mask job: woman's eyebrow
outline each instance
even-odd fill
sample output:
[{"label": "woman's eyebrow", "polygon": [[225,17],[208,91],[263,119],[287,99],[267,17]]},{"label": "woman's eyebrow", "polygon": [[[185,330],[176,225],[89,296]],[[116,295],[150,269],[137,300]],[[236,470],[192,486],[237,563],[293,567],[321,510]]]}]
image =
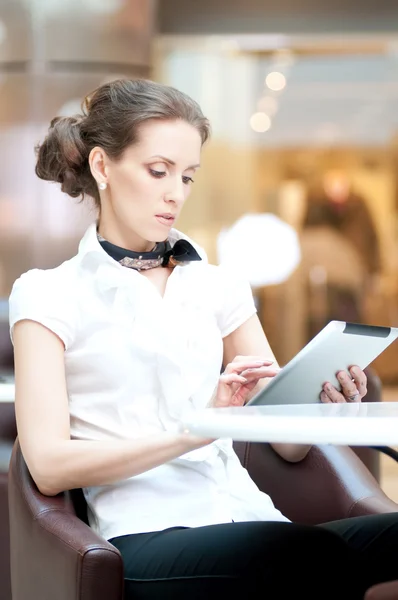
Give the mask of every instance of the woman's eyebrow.
[{"label": "woman's eyebrow", "polygon": [[[167,163],[173,166],[175,166],[175,162],[168,158],[160,155],[156,155],[149,158],[152,158],[150,159],[157,158],[158,158]],[[200,164],[195,164],[197,165],[193,165],[186,168],[188,169],[192,169],[201,167],[200,166]]]}]

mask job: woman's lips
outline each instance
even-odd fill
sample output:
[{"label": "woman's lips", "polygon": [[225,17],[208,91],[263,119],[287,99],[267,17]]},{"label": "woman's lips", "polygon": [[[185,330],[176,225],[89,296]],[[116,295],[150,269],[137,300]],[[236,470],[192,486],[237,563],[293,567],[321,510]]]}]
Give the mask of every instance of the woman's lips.
[{"label": "woman's lips", "polygon": [[169,215],[163,214],[165,215],[157,215],[154,217],[158,220],[157,221],[163,225],[169,226],[173,224],[175,220],[175,218],[173,215]]}]

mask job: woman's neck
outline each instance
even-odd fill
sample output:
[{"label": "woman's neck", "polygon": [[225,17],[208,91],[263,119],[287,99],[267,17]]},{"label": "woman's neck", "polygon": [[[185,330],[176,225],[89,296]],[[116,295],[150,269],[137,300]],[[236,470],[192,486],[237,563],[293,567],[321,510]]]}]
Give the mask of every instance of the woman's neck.
[{"label": "woman's neck", "polygon": [[99,235],[112,244],[134,252],[141,252],[143,253],[152,251],[156,245],[156,242],[152,242],[139,237],[138,235],[124,228],[124,229],[107,226],[100,221],[97,225],[97,231]]}]

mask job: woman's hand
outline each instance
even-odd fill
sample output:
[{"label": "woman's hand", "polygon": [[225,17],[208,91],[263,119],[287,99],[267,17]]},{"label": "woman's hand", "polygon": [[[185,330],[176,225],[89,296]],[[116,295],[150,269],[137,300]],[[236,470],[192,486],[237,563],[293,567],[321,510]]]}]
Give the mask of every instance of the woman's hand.
[{"label": "woman's hand", "polygon": [[329,382],[325,382],[320,396],[321,402],[326,403],[360,402],[367,392],[367,378],[363,370],[362,370],[357,366],[352,366],[349,370],[349,374],[345,371],[339,371],[337,374],[337,378],[341,386],[341,391],[339,391]]},{"label": "woman's hand", "polygon": [[249,399],[252,391],[260,379],[274,377],[280,370],[277,366],[272,366],[275,362],[256,356],[236,356],[232,362],[227,365],[223,373],[220,377],[218,385],[209,406],[214,408],[236,406],[243,406]]}]

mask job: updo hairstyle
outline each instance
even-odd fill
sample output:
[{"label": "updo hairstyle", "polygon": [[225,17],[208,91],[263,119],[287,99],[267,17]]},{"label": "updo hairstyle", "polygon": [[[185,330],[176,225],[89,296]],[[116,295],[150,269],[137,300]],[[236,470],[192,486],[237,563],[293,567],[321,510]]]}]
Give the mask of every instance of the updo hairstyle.
[{"label": "updo hairstyle", "polygon": [[97,184],[91,173],[88,158],[93,147],[101,147],[112,160],[119,160],[127,148],[138,141],[140,124],[155,118],[161,121],[182,120],[197,128],[203,144],[210,136],[210,126],[196,101],[174,88],[148,80],[118,79],[102,85],[84,99],[82,106],[82,115],[57,117],[52,120],[48,133],[43,142],[36,147],[37,159],[35,171],[40,179],[61,183],[61,190],[73,198],[91,196],[99,208],[100,199]]}]

